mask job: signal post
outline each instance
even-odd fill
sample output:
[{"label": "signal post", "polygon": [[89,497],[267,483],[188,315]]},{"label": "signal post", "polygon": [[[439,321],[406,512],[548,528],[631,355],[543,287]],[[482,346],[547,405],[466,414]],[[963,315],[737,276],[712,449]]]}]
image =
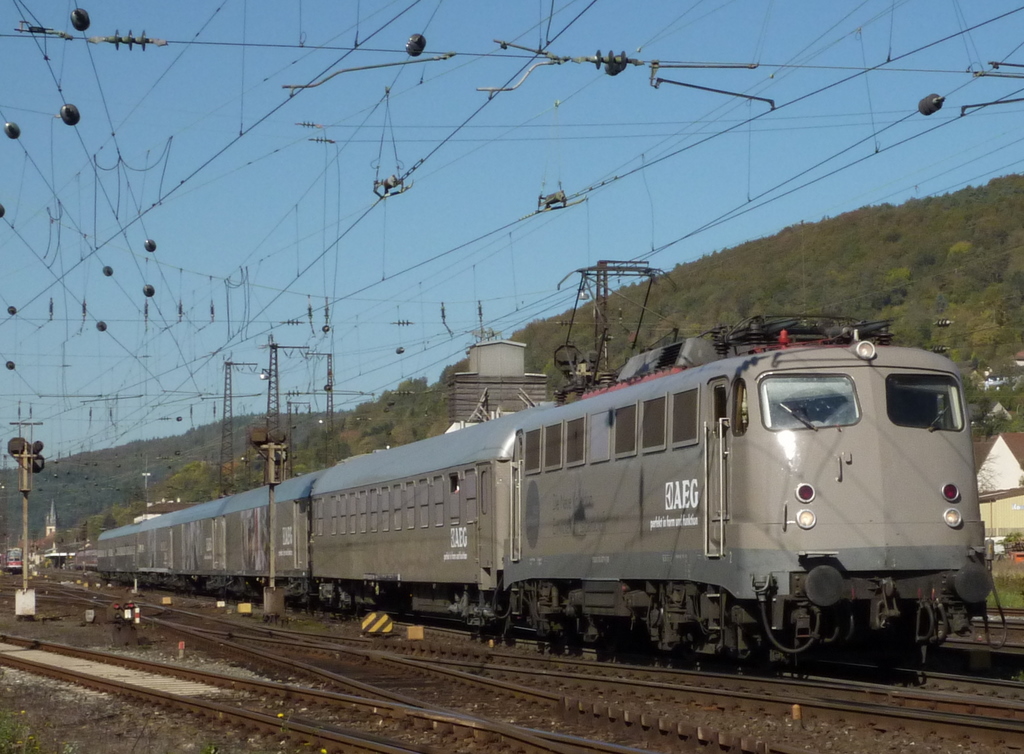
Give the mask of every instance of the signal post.
[{"label": "signal post", "polygon": [[28,558],[29,543],[28,520],[28,501],[31,488],[31,475],[42,471],[44,467],[44,459],[42,455],[43,444],[40,440],[30,443],[21,436],[10,439],[8,446],[9,454],[17,460],[19,468],[19,489],[22,494],[22,588],[16,591],[15,609],[16,617],[25,620],[33,620],[35,613],[35,592],[28,588],[28,573],[29,569]]},{"label": "signal post", "polygon": [[275,487],[281,482],[287,458],[287,445],[284,434],[280,430],[255,427],[250,430],[249,442],[265,460],[265,482],[268,487],[269,562],[269,573],[268,586],[264,588],[264,618],[276,618],[284,614],[285,600],[284,590],[276,588],[277,527],[275,505]]}]

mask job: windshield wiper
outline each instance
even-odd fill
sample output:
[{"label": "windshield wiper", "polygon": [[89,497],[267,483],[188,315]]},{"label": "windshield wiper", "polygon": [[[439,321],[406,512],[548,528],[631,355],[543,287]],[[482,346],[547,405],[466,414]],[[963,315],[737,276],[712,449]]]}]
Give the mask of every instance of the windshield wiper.
[{"label": "windshield wiper", "polygon": [[779,405],[788,413],[803,424],[806,427],[814,431],[818,431],[818,427],[814,426],[805,416],[802,416],[784,402],[780,402]]},{"label": "windshield wiper", "polygon": [[946,409],[941,407],[936,415],[930,423],[927,428],[929,432],[933,432],[938,430],[941,428],[939,424],[944,417],[946,413]]}]

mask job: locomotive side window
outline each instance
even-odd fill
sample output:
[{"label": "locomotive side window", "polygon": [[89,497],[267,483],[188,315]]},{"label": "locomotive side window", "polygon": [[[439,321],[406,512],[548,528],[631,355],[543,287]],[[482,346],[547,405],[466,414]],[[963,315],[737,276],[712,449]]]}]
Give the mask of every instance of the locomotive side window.
[{"label": "locomotive side window", "polygon": [[952,376],[933,374],[891,374],[886,377],[886,401],[888,417],[896,425],[908,427],[922,428],[930,430],[959,431],[964,427],[964,417],[959,387]]},{"label": "locomotive side window", "polygon": [[642,402],[643,408],[641,434],[642,446],[645,451],[662,450],[666,444],[666,419],[665,415],[666,399],[664,396]]},{"label": "locomotive side window", "polygon": [[610,457],[610,439],[613,413],[610,411],[591,414],[589,425],[589,443],[590,463],[606,462]]},{"label": "locomotive side window", "polygon": [[633,405],[622,407],[615,410],[615,453],[617,457],[635,454],[636,450],[637,432],[636,424],[637,414],[637,405]]},{"label": "locomotive side window", "polygon": [[672,446],[695,444],[698,439],[698,389],[692,389],[687,391],[674,394],[672,398]]},{"label": "locomotive side window", "polygon": [[390,488],[385,486],[381,488],[380,493],[381,523],[381,530],[385,532],[390,531],[390,520],[391,516],[390,503]]},{"label": "locomotive side window", "polygon": [[541,467],[541,430],[538,429],[529,431],[525,433],[524,463],[524,471],[529,474],[539,472]]},{"label": "locomotive side window", "polygon": [[565,459],[566,466],[571,466],[583,463],[585,459],[585,419],[581,417],[566,422],[565,449],[566,456]]},{"label": "locomotive side window", "polygon": [[562,445],[562,424],[558,424],[545,427],[544,432],[544,466],[545,470],[553,470],[561,467]]},{"label": "locomotive side window", "polygon": [[823,427],[835,427],[855,424],[860,418],[853,381],[847,376],[807,375],[771,375],[762,380],[760,387],[761,413],[764,426],[771,430],[796,430],[807,429],[816,430]]}]

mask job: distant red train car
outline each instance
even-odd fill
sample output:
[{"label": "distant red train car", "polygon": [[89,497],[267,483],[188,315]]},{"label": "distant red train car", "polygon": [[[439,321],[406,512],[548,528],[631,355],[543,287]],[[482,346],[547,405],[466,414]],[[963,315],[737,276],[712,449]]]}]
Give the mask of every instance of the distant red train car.
[{"label": "distant red train car", "polygon": [[22,552],[21,548],[12,548],[7,550],[6,556],[3,563],[3,571],[9,574],[21,574],[23,567]]}]

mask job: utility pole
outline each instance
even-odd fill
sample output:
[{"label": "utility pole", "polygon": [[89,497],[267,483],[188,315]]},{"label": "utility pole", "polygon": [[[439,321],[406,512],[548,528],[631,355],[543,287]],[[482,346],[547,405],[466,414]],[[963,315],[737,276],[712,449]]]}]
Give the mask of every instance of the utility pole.
[{"label": "utility pole", "polygon": [[[22,536],[23,540],[22,557],[22,589],[16,592],[15,614],[18,619],[34,620],[35,610],[35,591],[28,588],[28,573],[29,567],[28,556],[29,542],[28,503],[32,474],[42,471],[44,467],[44,459],[42,455],[43,445],[41,441],[30,442],[19,435],[9,441],[8,448],[10,455],[17,459],[19,466],[19,489],[22,494]],[[11,424],[21,426],[40,426],[42,422],[19,422],[11,422]]]},{"label": "utility pole", "polygon": [[250,429],[249,442],[265,460],[265,483],[268,487],[269,562],[268,586],[264,590],[264,616],[276,618],[284,613],[284,591],[276,588],[277,523],[276,519],[275,488],[281,481],[281,472],[287,460],[287,451],[288,447],[283,434],[280,430],[271,431],[263,427],[254,427]]},{"label": "utility pole", "polygon": [[[261,377],[268,380],[268,397],[266,421],[266,430],[269,435],[275,433],[280,434],[280,414],[279,409],[280,401],[278,355],[278,350],[297,350],[304,351],[308,350],[308,346],[285,346],[275,343],[272,334],[268,336],[268,347],[270,351],[270,368]],[[286,437],[281,435],[281,442],[286,442]]]},{"label": "utility pole", "polygon": [[333,432],[334,402],[334,385],[333,362],[333,354],[327,353],[311,352],[307,352],[306,357],[322,356],[326,356],[327,368],[327,380],[324,386],[324,390],[326,394],[326,406],[328,430]]},{"label": "utility pole", "polygon": [[[256,363],[249,363],[225,361],[225,371],[224,394],[222,414],[222,432],[219,469],[219,491],[222,496],[230,494],[232,485],[226,482],[226,471],[233,471],[235,458],[234,454],[233,433],[233,397],[232,376],[234,367],[257,367]],[[234,477],[232,472],[231,476],[232,482]]]},{"label": "utility pole", "polygon": [[[292,430],[296,427],[293,424],[293,406],[305,405],[308,411],[311,405],[309,401],[297,401],[287,400],[287,430],[286,437],[291,437],[293,440]],[[289,454],[286,466],[286,472],[283,476],[284,479],[291,478],[294,474],[293,462],[294,454]]]}]

